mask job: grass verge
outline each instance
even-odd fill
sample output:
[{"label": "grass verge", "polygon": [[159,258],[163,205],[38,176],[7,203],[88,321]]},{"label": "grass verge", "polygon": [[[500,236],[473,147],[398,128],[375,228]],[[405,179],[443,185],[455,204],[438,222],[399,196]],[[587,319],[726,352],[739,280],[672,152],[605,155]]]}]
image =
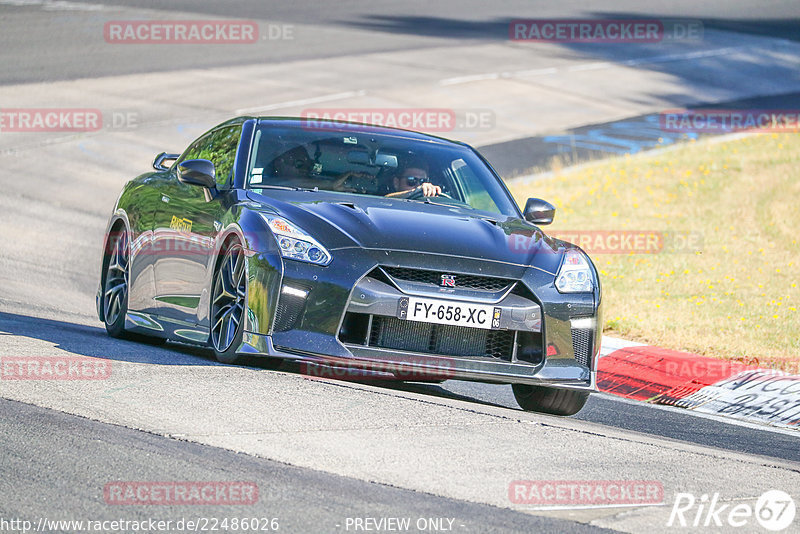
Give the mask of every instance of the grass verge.
[{"label": "grass verge", "polygon": [[[600,273],[605,305],[605,333],[646,343],[720,358],[742,360],[797,373],[800,369],[800,164],[800,134],[761,134],[721,142],[710,139],[691,143],[673,150],[614,159],[556,172],[552,178],[528,183],[512,182],[508,185],[522,206],[528,197],[544,198],[557,205],[556,221],[545,230],[556,235],[590,235],[590,243],[616,243],[606,237],[613,234],[667,232],[667,250],[608,253],[609,247],[588,247]],[[611,231],[596,242],[597,231]],[[684,241],[682,235],[696,241]]]}]

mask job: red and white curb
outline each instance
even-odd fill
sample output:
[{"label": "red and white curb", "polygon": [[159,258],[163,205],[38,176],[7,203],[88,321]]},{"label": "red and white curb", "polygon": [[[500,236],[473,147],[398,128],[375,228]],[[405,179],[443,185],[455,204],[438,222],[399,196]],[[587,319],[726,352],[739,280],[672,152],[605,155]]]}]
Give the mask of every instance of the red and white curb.
[{"label": "red and white curb", "polygon": [[697,412],[796,430],[800,430],[800,376],[734,361],[716,359],[642,344],[604,336],[598,366],[597,386],[600,391],[639,401],[688,409]]}]

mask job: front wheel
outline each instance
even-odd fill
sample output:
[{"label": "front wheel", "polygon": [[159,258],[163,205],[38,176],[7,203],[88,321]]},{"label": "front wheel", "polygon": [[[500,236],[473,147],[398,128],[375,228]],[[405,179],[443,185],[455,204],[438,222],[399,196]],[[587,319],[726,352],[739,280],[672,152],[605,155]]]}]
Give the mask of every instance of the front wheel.
[{"label": "front wheel", "polygon": [[564,416],[570,416],[579,412],[585,404],[590,394],[588,391],[561,389],[521,384],[512,384],[513,393],[520,407],[526,411],[532,411]]},{"label": "front wheel", "polygon": [[238,363],[241,357],[236,352],[242,341],[244,309],[246,304],[246,292],[247,278],[245,274],[245,258],[243,250],[240,244],[236,243],[226,248],[224,257],[215,274],[211,294],[211,318],[210,340],[216,359],[223,363]]}]

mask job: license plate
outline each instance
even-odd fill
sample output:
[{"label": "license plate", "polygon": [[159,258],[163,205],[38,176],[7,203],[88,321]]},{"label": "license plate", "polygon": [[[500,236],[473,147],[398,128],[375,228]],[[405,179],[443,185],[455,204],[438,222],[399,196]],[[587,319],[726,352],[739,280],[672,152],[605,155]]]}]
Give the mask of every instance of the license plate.
[{"label": "license plate", "polygon": [[488,305],[476,304],[444,300],[414,297],[402,297],[398,305],[398,318],[403,319],[438,324],[473,327],[473,328],[492,329],[500,327],[501,308]]}]

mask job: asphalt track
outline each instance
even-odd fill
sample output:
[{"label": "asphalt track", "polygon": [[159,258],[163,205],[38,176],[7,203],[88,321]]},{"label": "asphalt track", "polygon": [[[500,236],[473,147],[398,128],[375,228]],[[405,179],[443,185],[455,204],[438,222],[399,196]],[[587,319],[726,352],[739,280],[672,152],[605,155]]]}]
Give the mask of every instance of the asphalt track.
[{"label": "asphalt track", "polygon": [[[290,366],[284,371],[218,365],[205,350],[172,344],[164,348],[107,338],[92,314],[100,239],[111,204],[125,179],[147,168],[142,162],[162,149],[179,149],[202,130],[240,109],[349,91],[357,105],[429,105],[438,98],[455,107],[490,101],[497,120],[493,132],[467,132],[463,137],[478,144],[503,146],[510,161],[534,161],[524,141],[643,115],[667,106],[788,95],[799,92],[796,2],[731,2],[720,19],[719,8],[686,1],[644,10],[638,2],[619,2],[602,10],[576,2],[540,6],[521,1],[495,6],[483,2],[405,3],[401,13],[395,2],[342,2],[334,9],[301,2],[0,2],[0,102],[5,107],[91,106],[137,112],[137,127],[84,135],[1,134],[2,193],[0,200],[0,357],[22,355],[85,356],[110,360],[116,373],[104,383],[1,383],[1,517],[84,519],[201,516],[197,507],[120,508],[103,503],[102,486],[112,480],[254,480],[264,496],[257,509],[281,518],[287,532],[339,532],[347,517],[454,517],[463,531],[578,531],[600,527],[631,532],[662,530],[675,492],[719,493],[729,501],[751,502],[768,488],[794,492],[800,485],[800,459],[795,434],[594,395],[577,418],[561,419],[520,412],[507,387],[448,381],[441,385],[357,384],[309,380]],[[626,87],[614,82],[616,61],[660,52],[646,49],[595,49],[576,46],[544,47],[532,58],[524,48],[504,45],[508,21],[517,18],[644,16],[701,18],[707,28],[709,53],[738,46],[744,49],[697,63],[687,60],[666,68],[622,72]],[[113,47],[96,38],[107,19],[251,17],[263,24],[294,24],[295,39],[248,47]],[[664,507],[548,512],[514,507],[505,493],[510,481],[521,479],[621,479],[661,479],[666,493]],[[501,80],[462,84],[463,78],[507,67],[510,71],[551,65],[558,71],[556,79],[537,78],[526,93]],[[611,62],[607,70],[579,70],[585,62]],[[240,512],[215,507],[201,512],[222,518]],[[462,78],[443,96],[440,79]],[[552,111],[524,107],[541,96]],[[587,82],[608,99],[580,92]],[[360,76],[366,95],[347,81]],[[238,88],[222,83],[227,76],[241,83]]]},{"label": "asphalt track", "polygon": [[[800,10],[795,2],[788,0],[761,3],[744,0],[725,2],[724,14],[715,4],[682,0],[649,6],[634,0],[615,0],[602,5],[574,0],[552,3],[533,3],[522,0],[489,3],[478,0],[431,2],[416,0],[404,2],[400,10],[396,2],[385,0],[366,2],[349,1],[328,5],[305,1],[247,0],[232,2],[197,2],[190,0],[90,0],[57,2],[50,0],[3,0],[0,5],[14,17],[14,24],[6,25],[1,36],[0,63],[5,67],[1,78],[4,84],[104,76],[193,68],[205,68],[348,56],[399,50],[422,50],[436,46],[458,47],[475,42],[501,42],[507,39],[509,22],[514,19],[585,18],[599,19],[672,18],[701,19],[707,28],[787,39],[800,39]],[[197,17],[257,20],[263,24],[294,25],[294,40],[268,39],[259,47],[232,45],[222,50],[211,45],[202,48],[176,47],[165,55],[156,47],[107,47],[91,39],[109,18],[108,11],[117,7],[112,20],[141,19],[176,19]],[[592,56],[597,50],[582,45],[581,51]],[[79,61],[87,53],[91,54],[93,61]]]},{"label": "asphalt track", "polygon": [[[446,518],[452,520],[452,530],[459,532],[518,532],[532,529],[538,532],[611,532],[604,529],[566,520],[537,517],[489,506],[448,499],[409,490],[355,480],[240,454],[217,448],[165,438],[11,401],[0,400],[0,431],[4,461],[3,500],[0,504],[0,518],[29,517],[36,523],[41,517],[53,521],[86,521],[111,520],[123,517],[129,521],[172,521],[176,527],[179,521],[229,517],[277,519],[280,532],[346,532],[348,518],[381,517]],[[120,480],[254,481],[259,487],[259,502],[253,505],[205,506],[201,505],[165,506],[155,510],[142,506],[127,507],[124,512],[105,503],[103,488],[109,481],[106,474],[111,465]]]}]

